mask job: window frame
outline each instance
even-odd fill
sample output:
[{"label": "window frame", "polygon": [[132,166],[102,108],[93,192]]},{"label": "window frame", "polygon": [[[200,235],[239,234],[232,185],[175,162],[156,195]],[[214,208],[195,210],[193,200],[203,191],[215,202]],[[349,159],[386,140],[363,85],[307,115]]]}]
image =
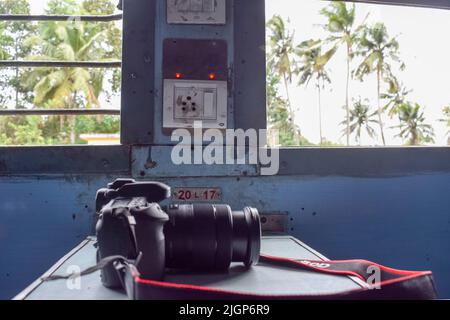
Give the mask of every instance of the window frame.
[{"label": "window frame", "polygon": [[[147,19],[156,13],[156,1],[134,0],[134,6],[126,7],[130,0],[124,0],[123,29],[124,38],[123,42],[121,110],[121,144],[112,146],[44,146],[28,147],[16,146],[0,147],[0,176],[64,174],[90,174],[131,175],[131,155],[134,145],[153,145],[154,115],[156,106],[152,103],[143,103],[143,101],[154,101],[154,95],[158,93],[154,87],[155,66],[153,62],[155,29],[155,19]],[[331,175],[360,176],[409,174],[419,172],[450,172],[450,147],[348,148],[300,148],[284,148],[280,150],[280,175],[304,175],[327,176]],[[265,106],[255,109],[239,108],[235,110],[236,127],[266,129],[265,96],[261,95],[261,87],[265,88],[265,52],[258,46],[262,39],[265,44],[265,1],[252,2],[245,0],[234,0],[236,27],[240,30],[235,37],[235,62],[245,62],[235,66],[233,82],[235,95],[235,105],[256,104]],[[422,1],[418,0],[360,0],[345,0],[349,2],[359,2],[383,4],[393,4],[450,9],[450,2],[443,0]],[[148,13],[146,18],[140,13],[143,9]],[[251,83],[255,90],[242,91],[249,88]],[[244,19],[249,14],[256,19]],[[143,71],[147,72],[145,76],[139,75]],[[142,34],[146,35],[143,42]]]}]

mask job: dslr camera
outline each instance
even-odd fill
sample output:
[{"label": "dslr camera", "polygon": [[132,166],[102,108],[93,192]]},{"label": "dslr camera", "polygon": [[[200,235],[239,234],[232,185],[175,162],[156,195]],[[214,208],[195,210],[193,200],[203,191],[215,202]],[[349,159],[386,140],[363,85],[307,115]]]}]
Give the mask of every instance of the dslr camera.
[{"label": "dslr camera", "polygon": [[[240,211],[232,211],[229,205],[209,204],[169,204],[165,207],[160,204],[171,197],[171,187],[159,182],[137,182],[131,179],[119,179],[97,192],[96,201],[97,222],[96,231],[98,242],[97,261],[114,256],[120,256],[136,261],[136,266],[142,277],[151,280],[162,280],[167,269],[186,269],[195,271],[216,272],[226,271],[232,262],[244,263],[248,268],[259,261],[261,239],[261,229],[259,213],[255,208],[247,207]],[[101,275],[103,285],[110,288],[121,288],[122,284],[118,272],[112,264],[102,268]]]}]

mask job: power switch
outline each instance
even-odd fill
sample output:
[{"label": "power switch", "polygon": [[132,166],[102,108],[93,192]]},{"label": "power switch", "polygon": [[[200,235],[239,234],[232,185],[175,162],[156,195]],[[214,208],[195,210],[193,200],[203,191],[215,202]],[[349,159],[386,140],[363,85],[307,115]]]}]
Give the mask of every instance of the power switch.
[{"label": "power switch", "polygon": [[217,117],[217,110],[215,100],[216,94],[213,92],[205,92],[204,95],[204,115],[205,119],[216,119]]},{"label": "power switch", "polygon": [[194,24],[217,25],[226,25],[226,6],[227,0],[167,0],[167,22],[171,24]]}]

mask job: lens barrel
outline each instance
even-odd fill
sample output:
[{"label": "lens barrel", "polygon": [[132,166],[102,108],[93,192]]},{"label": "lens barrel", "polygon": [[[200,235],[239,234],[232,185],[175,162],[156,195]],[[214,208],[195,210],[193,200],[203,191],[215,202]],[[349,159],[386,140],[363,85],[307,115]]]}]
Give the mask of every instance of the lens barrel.
[{"label": "lens barrel", "polygon": [[224,270],[229,268],[232,262],[241,262],[248,266],[256,264],[259,259],[261,240],[261,230],[259,214],[256,209],[247,207],[240,211],[234,211],[227,205],[196,204],[194,205],[171,205],[166,211],[170,219],[166,224],[164,230],[166,246],[166,267],[176,269],[217,270]]}]

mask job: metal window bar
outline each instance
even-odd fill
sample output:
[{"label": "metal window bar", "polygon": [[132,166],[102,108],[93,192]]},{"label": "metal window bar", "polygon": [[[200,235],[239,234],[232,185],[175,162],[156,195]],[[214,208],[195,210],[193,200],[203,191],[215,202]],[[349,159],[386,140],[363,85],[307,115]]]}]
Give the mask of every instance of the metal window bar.
[{"label": "metal window bar", "polygon": [[82,15],[78,16],[68,15],[34,15],[4,14],[0,14],[0,21],[70,21],[93,22],[109,22],[118,21],[123,18],[123,14],[99,15]]},{"label": "metal window bar", "polygon": [[[55,67],[68,68],[72,67],[95,68],[121,68],[121,61],[37,61],[22,61],[12,60],[10,61],[0,60],[0,68],[17,67]],[[83,15],[79,16],[67,15],[20,15],[0,14],[0,21],[69,21],[92,22],[109,22],[121,20],[123,16],[122,14],[100,15]],[[23,116],[34,115],[120,115],[120,109],[0,109],[0,116],[15,116],[19,115]]]},{"label": "metal window bar", "polygon": [[23,116],[38,115],[42,116],[47,115],[113,115],[120,116],[120,109],[0,109],[0,116]]},{"label": "metal window bar", "polygon": [[37,61],[29,60],[31,61],[8,60],[0,60],[0,67],[56,67],[68,68],[72,67],[95,68],[121,68],[121,61],[51,61],[53,60],[45,61]]}]

